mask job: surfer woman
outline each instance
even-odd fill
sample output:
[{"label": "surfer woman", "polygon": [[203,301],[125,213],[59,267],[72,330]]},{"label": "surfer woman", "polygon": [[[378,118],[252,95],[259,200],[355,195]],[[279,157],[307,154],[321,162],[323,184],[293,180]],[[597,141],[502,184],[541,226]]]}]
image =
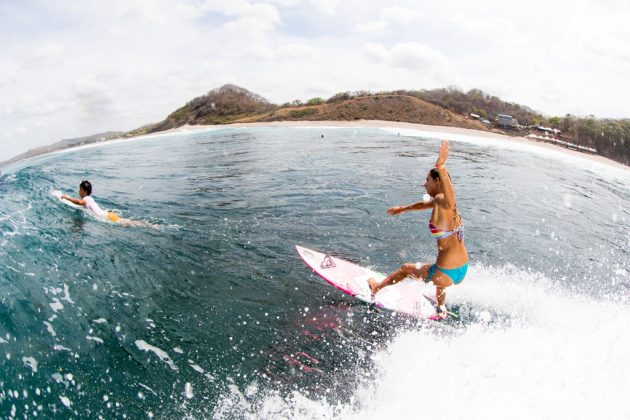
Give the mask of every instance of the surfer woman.
[{"label": "surfer woman", "polygon": [[437,240],[438,254],[436,264],[420,263],[410,263],[404,264],[380,283],[374,279],[368,280],[373,294],[377,293],[381,288],[398,282],[407,277],[422,279],[425,283],[432,282],[436,287],[436,298],[438,305],[438,316],[444,319],[447,315],[445,304],[445,288],[463,281],[468,268],[468,256],[464,243],[464,229],[461,217],[457,210],[455,192],[445,165],[448,155],[448,141],[444,140],[441,144],[437,161],[435,167],[428,172],[424,186],[428,194],[433,199],[404,206],[393,207],[387,210],[389,215],[396,215],[406,211],[432,209],[429,225],[430,234]]}]

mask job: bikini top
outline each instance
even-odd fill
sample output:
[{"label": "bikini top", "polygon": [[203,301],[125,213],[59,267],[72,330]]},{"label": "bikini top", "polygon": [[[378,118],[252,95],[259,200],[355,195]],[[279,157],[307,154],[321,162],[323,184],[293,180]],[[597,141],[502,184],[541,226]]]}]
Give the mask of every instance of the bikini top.
[{"label": "bikini top", "polygon": [[438,239],[443,239],[455,234],[457,234],[460,241],[464,238],[464,225],[458,226],[452,230],[448,231],[443,231],[439,229],[429,221],[429,229],[431,234],[433,238]]},{"label": "bikini top", "polygon": [[460,225],[451,230],[447,231],[443,231],[438,228],[429,220],[429,228],[431,236],[436,239],[443,239],[453,235],[457,233],[458,240],[460,241],[464,239],[464,228],[462,219],[457,210],[457,206],[455,204],[453,211],[453,222],[457,224],[457,219],[459,219]]}]

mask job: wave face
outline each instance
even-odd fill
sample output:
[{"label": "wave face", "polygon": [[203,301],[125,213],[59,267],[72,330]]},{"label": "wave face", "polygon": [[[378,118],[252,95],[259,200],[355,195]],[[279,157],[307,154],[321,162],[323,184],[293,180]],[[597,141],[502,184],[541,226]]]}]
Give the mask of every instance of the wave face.
[{"label": "wave face", "polygon": [[[295,243],[330,252],[382,272],[390,272],[404,262],[433,261],[437,250],[426,229],[429,214],[421,212],[389,217],[386,208],[421,200],[426,172],[435,162],[439,141],[421,133],[349,128],[223,128],[114,143],[40,157],[5,168],[0,179],[0,344],[0,412],[3,417],[63,417],[366,418],[624,418],[630,416],[624,397],[630,385],[630,337],[625,332],[630,324],[630,180],[624,171],[510,142],[499,145],[473,137],[453,139],[448,165],[465,223],[471,266],[466,282],[448,290],[447,302],[458,316],[443,322],[420,322],[358,304],[315,277],[295,254]],[[124,227],[94,219],[53,199],[51,190],[75,194],[81,179],[92,181],[96,202],[126,218],[155,224],[158,228]]]}]

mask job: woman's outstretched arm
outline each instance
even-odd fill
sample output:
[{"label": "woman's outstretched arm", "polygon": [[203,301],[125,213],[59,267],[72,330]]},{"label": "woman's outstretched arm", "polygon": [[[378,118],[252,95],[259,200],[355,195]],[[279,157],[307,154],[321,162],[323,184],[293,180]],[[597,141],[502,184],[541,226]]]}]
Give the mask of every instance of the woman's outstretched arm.
[{"label": "woman's outstretched arm", "polygon": [[398,206],[390,208],[386,211],[390,215],[396,215],[406,211],[423,210],[428,209],[433,207],[432,201],[423,201],[404,206]]}]

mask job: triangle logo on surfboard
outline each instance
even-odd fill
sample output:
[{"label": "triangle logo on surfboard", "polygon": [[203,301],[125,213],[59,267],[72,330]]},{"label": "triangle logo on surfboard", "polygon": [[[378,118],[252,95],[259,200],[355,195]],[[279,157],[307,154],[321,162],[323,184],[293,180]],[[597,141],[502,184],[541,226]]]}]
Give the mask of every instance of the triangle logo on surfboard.
[{"label": "triangle logo on surfboard", "polygon": [[326,254],[320,266],[323,269],[332,268],[336,267],[336,265],[330,256]]}]

